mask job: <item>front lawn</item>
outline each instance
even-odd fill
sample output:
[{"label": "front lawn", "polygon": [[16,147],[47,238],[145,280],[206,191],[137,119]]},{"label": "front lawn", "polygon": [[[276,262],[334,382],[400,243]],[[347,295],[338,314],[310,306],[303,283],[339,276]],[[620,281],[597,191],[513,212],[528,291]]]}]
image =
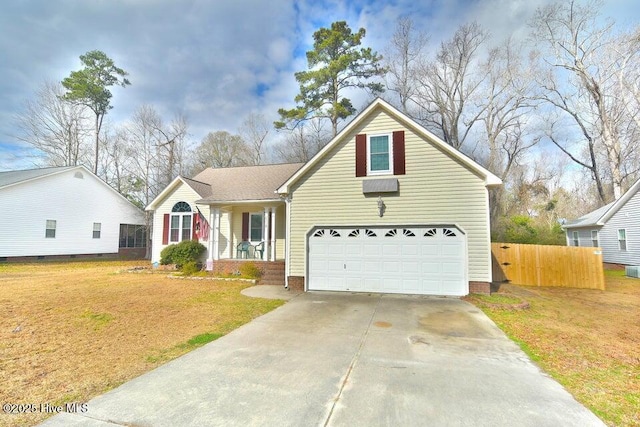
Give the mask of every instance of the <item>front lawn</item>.
[{"label": "front lawn", "polygon": [[[46,404],[59,405],[71,402],[83,402],[176,357],[217,338],[284,303],[285,302],[245,297],[239,291],[251,284],[228,281],[198,280],[176,280],[167,278],[165,273],[130,273],[121,271],[145,262],[70,262],[22,264],[0,264],[0,403],[5,404]],[[32,425],[45,418],[43,413],[15,415],[0,413],[0,426]]]},{"label": "front lawn", "polygon": [[[640,279],[624,278],[624,272],[606,271],[606,291],[579,289],[530,287],[510,285],[503,285],[499,292],[490,297],[472,296],[466,298],[480,307],[508,335],[522,347],[539,366],[555,378],[579,401],[589,408],[610,426],[640,426]],[[518,302],[529,302],[529,308],[520,308]]]}]

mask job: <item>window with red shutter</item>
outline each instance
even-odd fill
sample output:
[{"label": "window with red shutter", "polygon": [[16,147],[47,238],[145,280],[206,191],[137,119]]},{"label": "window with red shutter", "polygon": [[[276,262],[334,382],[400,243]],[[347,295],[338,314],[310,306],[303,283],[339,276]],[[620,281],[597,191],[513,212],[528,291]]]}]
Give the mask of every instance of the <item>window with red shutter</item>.
[{"label": "window with red shutter", "polygon": [[367,175],[367,138],[366,134],[360,134],[356,136],[356,157],[355,161],[356,177],[363,177]]},{"label": "window with red shutter", "polygon": [[168,214],[164,214],[163,223],[163,232],[162,243],[163,245],[167,245],[169,240],[169,227],[170,215]]},{"label": "window with red shutter", "polygon": [[394,131],[393,134],[393,171],[394,175],[405,175],[405,136],[404,131]]}]

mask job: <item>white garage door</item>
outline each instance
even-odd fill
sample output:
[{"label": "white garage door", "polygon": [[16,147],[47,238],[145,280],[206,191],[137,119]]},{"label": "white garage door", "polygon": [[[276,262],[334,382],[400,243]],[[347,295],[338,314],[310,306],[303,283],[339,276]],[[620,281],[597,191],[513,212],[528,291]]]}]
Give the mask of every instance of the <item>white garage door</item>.
[{"label": "white garage door", "polygon": [[321,228],[313,230],[308,238],[308,290],[318,290],[462,296],[468,294],[468,284],[466,280],[466,237],[456,226],[406,226],[408,227],[364,228]]}]

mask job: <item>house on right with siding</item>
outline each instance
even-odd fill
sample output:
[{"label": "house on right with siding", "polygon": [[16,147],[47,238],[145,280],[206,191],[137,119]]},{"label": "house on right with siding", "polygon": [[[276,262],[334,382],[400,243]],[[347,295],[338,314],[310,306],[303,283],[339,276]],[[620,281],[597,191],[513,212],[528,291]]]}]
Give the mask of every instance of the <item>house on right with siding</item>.
[{"label": "house on right with siding", "polygon": [[640,193],[640,179],[632,187],[617,200],[564,225],[568,246],[601,247],[603,251],[603,261],[610,264],[629,265],[640,265]]}]

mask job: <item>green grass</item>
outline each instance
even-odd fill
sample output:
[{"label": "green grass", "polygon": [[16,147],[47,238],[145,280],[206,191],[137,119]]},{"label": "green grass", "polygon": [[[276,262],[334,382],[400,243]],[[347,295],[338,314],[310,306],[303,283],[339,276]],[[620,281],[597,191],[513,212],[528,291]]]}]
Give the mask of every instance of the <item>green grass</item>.
[{"label": "green grass", "polygon": [[[476,305],[489,317],[535,362],[569,391],[580,402],[590,409],[609,426],[640,426],[640,355],[638,351],[640,339],[640,280],[626,277],[621,269],[605,271],[606,290],[504,285],[498,293],[490,296],[470,295],[464,299]],[[529,303],[529,309],[515,310],[509,305],[518,300]]]},{"label": "green grass", "polygon": [[204,345],[219,338],[224,335],[220,333],[205,333],[195,336],[187,341],[187,345],[192,348],[196,348]]},{"label": "green grass", "polygon": [[84,319],[87,319],[94,330],[100,330],[112,321],[114,317],[108,313],[103,313],[93,312],[89,310],[85,310],[85,312],[80,316]]},{"label": "green grass", "polygon": [[173,359],[179,356],[218,339],[226,334],[222,333],[213,333],[209,332],[201,334],[195,336],[183,343],[178,344],[170,348],[161,350],[153,354],[146,357],[146,362],[155,363],[165,362]]},{"label": "green grass", "polygon": [[604,270],[605,277],[626,277],[626,271],[624,270]]},{"label": "green grass", "polygon": [[[168,361],[215,339],[281,305],[284,301],[250,298],[241,294],[241,290],[249,286],[247,282],[212,280],[177,280],[167,277],[169,271],[151,270],[147,261],[73,260],[61,262],[0,263],[0,306],[7,307],[0,316],[0,329],[11,337],[0,341],[0,402],[84,402],[156,367],[160,363]],[[20,425],[34,425],[44,420],[48,414],[32,413],[9,417],[0,413],[0,427]]]},{"label": "green grass", "polygon": [[494,304],[508,305],[519,304],[523,302],[521,298],[511,295],[495,293],[491,295],[484,295],[478,294],[473,296],[473,298],[486,302]]}]

